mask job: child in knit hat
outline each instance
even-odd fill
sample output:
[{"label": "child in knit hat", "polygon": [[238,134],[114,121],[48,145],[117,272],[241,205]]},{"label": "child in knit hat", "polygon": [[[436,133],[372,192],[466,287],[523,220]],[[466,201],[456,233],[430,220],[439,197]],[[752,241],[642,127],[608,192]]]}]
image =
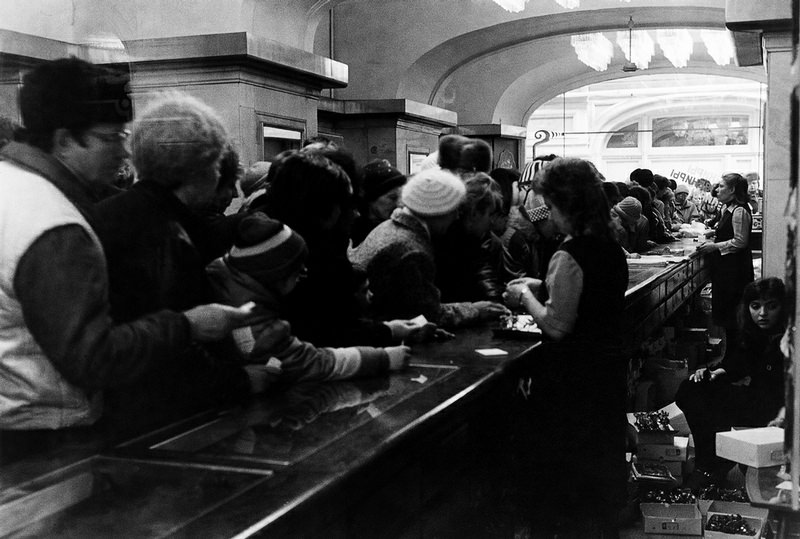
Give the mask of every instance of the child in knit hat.
[{"label": "child in knit hat", "polygon": [[440,291],[435,284],[436,266],[432,238],[443,236],[457,218],[459,207],[466,194],[464,182],[451,172],[443,169],[428,169],[414,175],[403,188],[401,198],[403,207],[395,209],[390,219],[378,225],[350,255],[353,265],[367,271],[373,294],[372,307],[380,319],[409,318],[422,314],[430,321],[445,326],[453,326],[496,318],[509,312],[502,304],[489,301],[442,303]]},{"label": "child in knit hat", "polygon": [[238,348],[246,360],[248,373],[256,391],[263,391],[279,381],[287,383],[309,380],[329,380],[376,375],[402,369],[408,365],[410,348],[406,346],[378,347],[319,348],[310,343],[301,341],[292,335],[290,324],[280,317],[282,299],[291,292],[303,276],[308,252],[303,238],[288,227],[262,213],[256,212],[241,221],[235,244],[226,255],[212,262],[207,269],[210,280],[220,302],[239,305],[242,300],[255,302],[256,321],[252,324],[234,331],[233,336]]},{"label": "child in knit hat", "polygon": [[638,199],[630,196],[624,198],[617,204],[611,208],[611,216],[618,242],[628,254],[645,252],[651,247],[648,243],[649,229],[649,221],[642,214],[642,205]]}]

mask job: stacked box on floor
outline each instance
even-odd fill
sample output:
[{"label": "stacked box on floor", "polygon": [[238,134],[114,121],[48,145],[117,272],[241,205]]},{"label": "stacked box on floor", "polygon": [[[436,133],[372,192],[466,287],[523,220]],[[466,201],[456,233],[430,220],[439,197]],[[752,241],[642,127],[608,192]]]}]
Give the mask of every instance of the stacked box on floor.
[{"label": "stacked box on floor", "polygon": [[673,538],[677,536],[701,536],[703,530],[701,514],[696,504],[642,503],[640,507],[642,512],[644,531],[648,535],[648,539],[664,535]]},{"label": "stacked box on floor", "polygon": [[702,535],[702,517],[695,494],[690,489],[680,489],[676,488],[668,490],[649,490],[641,493],[641,502],[640,507],[643,518],[644,531],[648,535],[648,539],[664,536],[697,536]]},{"label": "stacked box on floor", "polygon": [[678,436],[679,431],[672,427],[670,416],[674,417],[681,428],[685,427],[684,422],[679,421],[682,416],[674,403],[654,412],[640,412],[628,415],[628,420],[634,427],[637,433],[637,462],[644,467],[655,468],[660,466],[668,470],[676,482],[680,483],[684,473],[688,449],[688,437]]}]

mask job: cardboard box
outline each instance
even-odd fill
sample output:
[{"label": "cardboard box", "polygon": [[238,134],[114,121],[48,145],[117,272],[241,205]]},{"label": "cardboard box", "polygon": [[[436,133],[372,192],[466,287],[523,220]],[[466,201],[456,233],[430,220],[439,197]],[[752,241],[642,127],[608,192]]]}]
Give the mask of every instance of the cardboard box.
[{"label": "cardboard box", "polygon": [[670,424],[670,430],[639,430],[636,426],[636,421],[635,412],[626,414],[628,422],[633,426],[637,436],[637,444],[665,444],[672,445],[674,437],[678,434]]},{"label": "cardboard box", "polygon": [[685,462],[679,461],[656,460],[637,458],[638,462],[640,463],[653,465],[658,464],[666,467],[675,479],[680,479],[684,474],[684,470]]},{"label": "cardboard box", "polygon": [[670,424],[677,433],[682,436],[688,436],[690,432],[689,426],[684,414],[674,401],[673,402],[661,408],[662,411],[666,411],[670,420]]},{"label": "cardboard box", "polygon": [[713,531],[706,529],[708,521],[715,515],[727,515],[732,513],[719,513],[710,511],[704,524],[704,537],[707,539],[741,539],[747,537],[757,539],[761,537],[765,519],[761,519],[741,514],[751,528],[756,531],[754,535],[731,534],[717,531]]},{"label": "cardboard box", "polygon": [[766,427],[726,432],[720,432],[716,434],[716,452],[718,456],[735,462],[758,468],[780,465],[784,462],[783,444],[784,440],[784,430],[776,427]]},{"label": "cardboard box", "polygon": [[739,514],[766,521],[770,512],[767,508],[755,507],[749,503],[741,502],[729,502],[718,500],[698,500],[698,506],[702,515],[705,519],[709,513]]},{"label": "cardboard box", "polygon": [[644,532],[648,534],[663,534],[672,537],[678,535],[701,536],[703,527],[701,514],[696,504],[677,504],[643,503],[639,505],[643,515]]},{"label": "cardboard box", "polygon": [[688,437],[675,436],[672,444],[639,444],[637,447],[637,454],[638,458],[648,460],[662,460],[667,461],[682,462],[687,460],[688,444]]}]

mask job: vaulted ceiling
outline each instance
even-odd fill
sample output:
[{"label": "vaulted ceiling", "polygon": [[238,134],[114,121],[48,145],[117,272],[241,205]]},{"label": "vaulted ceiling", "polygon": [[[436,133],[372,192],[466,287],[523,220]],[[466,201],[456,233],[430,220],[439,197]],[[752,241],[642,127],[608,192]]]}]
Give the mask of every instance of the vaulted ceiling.
[{"label": "vaulted ceiling", "polygon": [[651,73],[709,73],[765,80],[763,68],[740,68],[733,65],[719,67],[707,53],[702,42],[696,43],[688,66],[679,69],[672,66],[657,47],[649,70],[623,74],[624,55],[618,46],[606,71],[595,71],[579,61],[570,43],[571,35],[592,32],[608,32],[611,40],[614,32],[627,29],[630,16],[637,29],[653,30],[661,28],[725,29],[725,0],[583,0],[576,9],[566,9],[554,0],[530,0],[521,12],[511,13],[492,0],[449,0],[369,1],[347,0],[332,4],[332,20],[325,40],[317,35],[316,46],[336,59],[350,65],[350,82],[347,88],[335,91],[337,97],[351,99],[405,98],[457,111],[460,124],[504,123],[522,126],[536,107],[562,92],[599,81]]}]

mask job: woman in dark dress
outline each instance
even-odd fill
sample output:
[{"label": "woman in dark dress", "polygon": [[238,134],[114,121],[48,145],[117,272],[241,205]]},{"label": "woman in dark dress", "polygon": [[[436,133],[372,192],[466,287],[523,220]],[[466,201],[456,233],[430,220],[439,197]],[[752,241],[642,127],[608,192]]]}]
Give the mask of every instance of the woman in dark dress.
[{"label": "woman in dark dress", "polygon": [[543,196],[556,226],[566,237],[549,262],[546,280],[523,278],[510,282],[504,295],[507,306],[529,312],[548,339],[529,356],[527,367],[533,375],[521,379],[528,410],[526,428],[531,430],[529,482],[538,495],[532,497],[534,527],[558,526],[559,522],[574,520],[576,508],[584,507],[592,513],[586,515],[595,526],[592,536],[615,537],[615,515],[625,499],[626,475],[625,447],[626,367],[619,342],[628,272],[625,254],[613,237],[608,204],[596,169],[585,160],[560,158],[549,164],[535,181],[534,189]]},{"label": "woman in dark dress", "polygon": [[714,241],[707,242],[699,246],[697,252],[711,256],[712,288],[712,316],[715,324],[724,328],[726,332],[726,342],[733,346],[736,341],[736,325],[735,312],[745,286],[754,280],[752,254],[749,244],[752,222],[752,218],[748,201],[748,184],[744,177],[734,172],[723,176],[718,186],[717,198],[723,205],[720,218],[717,224]]},{"label": "woman in dark dress", "polygon": [[[715,439],[716,432],[726,431],[735,426],[765,426],[776,417],[784,402],[784,356],[780,348],[780,341],[786,325],[786,293],[782,280],[774,277],[756,280],[746,286],[736,312],[740,331],[737,346],[731,346],[720,365],[700,368],[683,383],[676,394],[676,403],[685,414],[695,442],[695,470],[685,483],[687,488],[700,488],[712,482],[719,483],[733,463],[716,456]],[[733,384],[749,376],[749,385]]]}]

